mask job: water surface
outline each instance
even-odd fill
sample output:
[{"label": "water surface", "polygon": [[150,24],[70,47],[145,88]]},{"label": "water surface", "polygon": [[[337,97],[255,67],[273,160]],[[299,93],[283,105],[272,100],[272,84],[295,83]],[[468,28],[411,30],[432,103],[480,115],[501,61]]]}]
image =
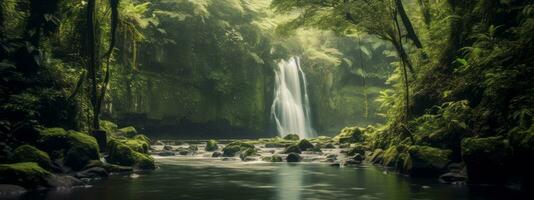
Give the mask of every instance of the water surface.
[{"label": "water surface", "polygon": [[116,175],[100,181],[92,182],[92,186],[87,188],[79,188],[27,194],[23,199],[41,199],[64,200],[70,199],[91,200],[116,200],[195,199],[204,200],[227,199],[275,199],[279,200],[318,199],[324,200],[333,199],[487,199],[518,199],[519,197],[508,191],[487,186],[463,186],[442,184],[432,179],[415,179],[384,172],[381,168],[368,165],[340,168],[318,163],[298,163],[300,164],[229,161],[207,158],[184,158],[178,157],[164,158],[160,157],[156,159],[160,165],[160,169],[149,173],[132,175]]}]

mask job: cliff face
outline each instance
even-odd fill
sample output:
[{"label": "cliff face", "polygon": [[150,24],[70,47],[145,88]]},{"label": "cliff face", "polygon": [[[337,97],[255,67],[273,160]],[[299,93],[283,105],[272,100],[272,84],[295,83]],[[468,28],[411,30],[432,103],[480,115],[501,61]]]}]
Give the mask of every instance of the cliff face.
[{"label": "cliff face", "polygon": [[[299,55],[303,60],[302,67],[307,75],[314,126],[320,135],[334,135],[340,128],[350,125],[364,125],[382,120],[375,114],[376,108],[374,100],[380,89],[384,88],[388,70],[389,62],[382,53],[386,48],[382,45],[370,45],[377,42],[365,37],[360,44],[353,39],[341,38],[331,32],[315,30],[300,30],[290,36],[281,36],[273,33],[275,29],[268,17],[268,2],[264,5],[246,4],[242,7],[214,2],[200,5],[190,1],[157,2],[151,5],[155,10],[147,28],[143,33],[146,38],[159,38],[155,41],[145,41],[138,44],[121,41],[119,46],[125,49],[117,59],[130,68],[119,68],[113,77],[110,98],[106,101],[107,117],[118,119],[119,123],[134,124],[152,134],[163,134],[179,137],[246,137],[275,136],[276,130],[270,116],[274,85],[274,70],[278,60]],[[137,55],[132,59],[132,52]]]}]

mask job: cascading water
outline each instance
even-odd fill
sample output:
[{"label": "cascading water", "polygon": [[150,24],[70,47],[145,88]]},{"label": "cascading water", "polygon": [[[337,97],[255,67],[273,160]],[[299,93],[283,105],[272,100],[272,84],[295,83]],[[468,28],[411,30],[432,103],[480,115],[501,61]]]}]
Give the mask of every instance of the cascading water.
[{"label": "cascading water", "polygon": [[307,84],[305,75],[300,66],[300,59],[297,57],[293,57],[286,61],[284,59],[278,63],[278,70],[275,70],[276,79],[275,80],[275,89],[274,100],[271,109],[271,114],[276,124],[278,132],[282,137],[288,134],[297,134],[301,138],[307,138],[314,137],[315,133],[311,125],[309,101],[306,85]]}]

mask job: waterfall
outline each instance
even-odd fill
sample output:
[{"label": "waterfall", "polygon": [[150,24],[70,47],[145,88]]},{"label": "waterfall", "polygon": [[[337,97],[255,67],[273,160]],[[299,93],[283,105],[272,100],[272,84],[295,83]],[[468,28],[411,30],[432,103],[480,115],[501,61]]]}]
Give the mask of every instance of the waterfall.
[{"label": "waterfall", "polygon": [[275,91],[273,103],[271,107],[271,114],[276,124],[279,135],[284,136],[288,134],[297,134],[301,138],[307,138],[314,137],[315,133],[311,125],[309,101],[307,90],[307,83],[305,75],[300,65],[300,59],[297,57],[293,57],[286,61],[284,59],[278,63],[278,68],[275,72]]}]

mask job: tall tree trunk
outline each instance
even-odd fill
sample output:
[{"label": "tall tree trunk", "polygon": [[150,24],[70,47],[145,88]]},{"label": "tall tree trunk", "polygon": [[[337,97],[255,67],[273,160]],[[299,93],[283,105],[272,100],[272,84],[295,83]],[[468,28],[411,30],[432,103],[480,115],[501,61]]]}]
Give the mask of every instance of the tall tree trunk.
[{"label": "tall tree trunk", "polygon": [[96,73],[97,68],[98,64],[96,60],[97,59],[96,52],[95,26],[95,21],[94,23],[95,18],[94,13],[95,15],[95,8],[96,0],[88,0],[87,9],[87,14],[86,18],[87,22],[89,57],[89,64],[88,68],[89,73],[89,77],[91,80],[91,101],[93,109],[93,130],[100,130],[99,123],[99,116],[100,112],[98,108],[97,80]]},{"label": "tall tree trunk", "polygon": [[107,57],[106,68],[105,78],[103,86],[101,87],[100,96],[98,100],[98,107],[99,113],[101,110],[101,106],[108,88],[110,79],[110,66],[111,58],[115,44],[116,40],[116,33],[118,22],[119,15],[118,8],[119,4],[119,0],[110,0],[110,5],[112,14],[111,15],[111,32],[110,41],[108,50],[105,55]]},{"label": "tall tree trunk", "polygon": [[364,116],[367,121],[369,115],[368,102],[367,84],[366,81],[366,69],[361,48],[361,38],[358,34],[358,45],[360,49],[359,52],[359,56],[361,65],[362,73],[362,80],[364,99]]},{"label": "tall tree trunk", "polygon": [[[405,90],[405,115],[404,119],[406,123],[407,122],[409,118],[410,111],[409,104],[410,106],[409,97],[409,79],[408,75],[406,62],[402,58],[401,60],[402,72],[403,74]],[[399,40],[398,41],[398,46],[399,44],[401,50],[404,51],[401,36],[402,38],[402,34],[399,23],[398,18],[397,12],[395,10],[394,15],[394,20],[397,32],[398,32],[398,36]]]},{"label": "tall tree trunk", "polygon": [[411,22],[405,10],[403,5],[402,0],[395,0],[396,7],[399,15],[400,15],[402,21],[406,29],[407,35],[414,43],[417,48],[421,49],[424,47],[423,46],[415,31]]}]

